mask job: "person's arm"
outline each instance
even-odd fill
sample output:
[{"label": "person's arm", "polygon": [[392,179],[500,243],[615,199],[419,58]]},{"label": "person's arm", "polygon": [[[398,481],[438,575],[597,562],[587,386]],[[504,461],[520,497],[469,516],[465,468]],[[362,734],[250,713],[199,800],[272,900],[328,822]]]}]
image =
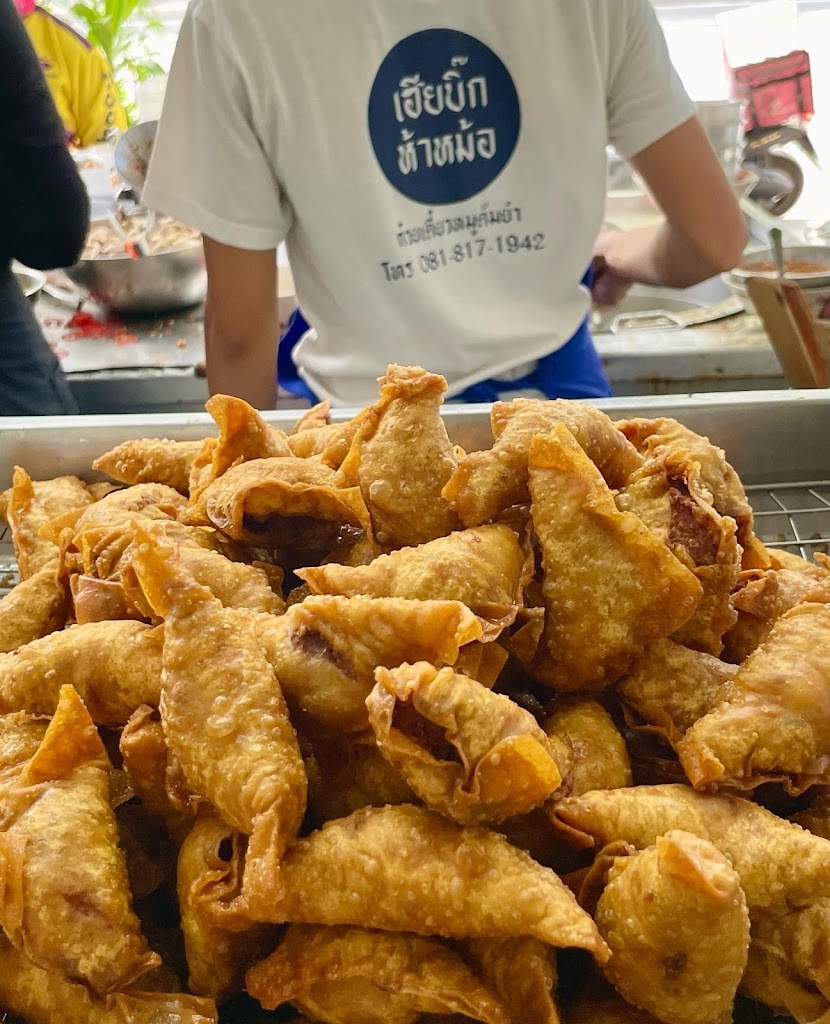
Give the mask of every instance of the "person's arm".
[{"label": "person's arm", "polygon": [[279,334],[277,292],[277,266],[276,251],[254,251],[235,248],[205,237],[204,241],[209,280],[208,297],[205,312],[205,335],[208,383],[211,394],[223,392],[243,399],[258,409],[275,408],[277,388],[277,354]]},{"label": "person's arm", "polygon": [[48,269],[70,265],[79,255],[88,230],[89,208],[87,193],[65,146],[65,132],[44,79],[40,64],[21,20],[9,0],[0,0],[0,105],[5,112],[0,124],[0,193],[7,198],[0,238],[2,242],[1,259],[15,258],[35,269]]},{"label": "person's arm", "polygon": [[[736,198],[699,121],[694,117],[634,157],[632,162],[666,217],[666,222],[657,226],[600,235],[594,253],[601,257],[611,274],[620,281],[678,288],[690,287],[734,267],[739,261],[748,240],[748,230]],[[601,273],[596,286],[599,292],[613,284],[611,278]]]}]

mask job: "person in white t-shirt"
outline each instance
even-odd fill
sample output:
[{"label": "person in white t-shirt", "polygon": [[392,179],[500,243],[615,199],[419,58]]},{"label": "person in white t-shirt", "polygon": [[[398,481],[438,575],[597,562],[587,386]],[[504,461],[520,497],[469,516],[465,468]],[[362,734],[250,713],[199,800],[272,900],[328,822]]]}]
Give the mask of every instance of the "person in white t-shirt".
[{"label": "person in white t-shirt", "polygon": [[[579,398],[611,393],[585,326],[590,297],[585,270],[594,260],[594,296],[612,303],[634,282],[685,288],[733,267],[746,243],[746,226],[728,183],[674,69],[650,0],[230,0],[193,0],[181,30],[144,197],[148,204],[203,230],[209,276],[206,333],[209,388],[235,394],[264,409],[275,403],[278,331],[275,249],[285,239],[302,309],[312,325],[291,354],[303,389],[343,406],[369,402],[388,362],[418,363],[447,376],[450,396],[485,400],[511,390]],[[665,226],[602,234],[608,143],[633,163],[666,215]]]}]

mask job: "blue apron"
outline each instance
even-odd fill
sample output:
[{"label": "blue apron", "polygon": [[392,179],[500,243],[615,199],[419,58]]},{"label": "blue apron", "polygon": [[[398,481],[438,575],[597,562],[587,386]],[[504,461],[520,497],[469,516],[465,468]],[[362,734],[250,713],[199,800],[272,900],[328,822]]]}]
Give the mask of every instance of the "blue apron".
[{"label": "blue apron", "polygon": [[[450,401],[455,402],[488,404],[509,396],[510,391],[535,392],[547,398],[585,399],[611,397],[613,392],[590,334],[589,321],[587,316],[573,337],[558,350],[539,359],[532,372],[516,380],[489,379],[473,385]],[[298,374],[292,356],[293,348],[310,328],[301,312],[296,310],[281,340],[278,357],[278,373],[281,387],[293,394],[307,398],[313,403],[319,400]],[[591,273],[590,269],[583,280],[585,286],[590,287]]]}]

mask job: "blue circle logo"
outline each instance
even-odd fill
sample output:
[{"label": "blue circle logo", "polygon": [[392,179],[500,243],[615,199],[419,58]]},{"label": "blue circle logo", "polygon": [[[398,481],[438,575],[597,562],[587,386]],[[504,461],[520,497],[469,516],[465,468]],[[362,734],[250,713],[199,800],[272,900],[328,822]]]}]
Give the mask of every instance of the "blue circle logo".
[{"label": "blue circle logo", "polygon": [[382,63],[371,90],[368,113],[369,132],[375,155],[388,181],[403,195],[425,205],[447,205],[468,200],[487,188],[506,167],[516,149],[521,127],[521,108],[515,84],[503,61],[487,46],[468,34],[448,29],[429,29],[409,36],[394,47]]}]

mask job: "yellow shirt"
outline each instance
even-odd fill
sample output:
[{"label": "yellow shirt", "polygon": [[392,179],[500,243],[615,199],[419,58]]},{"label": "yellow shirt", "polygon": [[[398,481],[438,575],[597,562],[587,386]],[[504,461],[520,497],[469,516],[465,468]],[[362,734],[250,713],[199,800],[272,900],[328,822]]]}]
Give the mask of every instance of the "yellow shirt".
[{"label": "yellow shirt", "polygon": [[72,144],[82,147],[90,146],[102,140],[110,129],[126,130],[127,125],[125,114],[119,101],[110,66],[105,55],[68,26],[38,6],[23,22],[43,67],[46,79],[58,111]]}]

